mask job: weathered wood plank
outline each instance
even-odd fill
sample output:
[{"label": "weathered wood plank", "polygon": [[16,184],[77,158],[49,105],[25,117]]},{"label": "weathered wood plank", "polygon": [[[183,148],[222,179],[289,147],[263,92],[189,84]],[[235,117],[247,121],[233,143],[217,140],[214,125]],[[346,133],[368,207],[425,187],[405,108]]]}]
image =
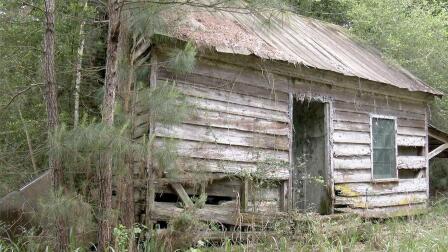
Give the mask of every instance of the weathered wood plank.
[{"label": "weathered wood plank", "polygon": [[280,212],[281,211],[287,211],[288,206],[287,205],[287,201],[288,187],[289,181],[286,180],[282,182],[279,187],[279,201],[278,203]]},{"label": "weathered wood plank", "polygon": [[264,166],[266,165],[261,166],[256,163],[246,163],[225,161],[215,160],[211,160],[188,158],[179,158],[177,162],[178,167],[182,167],[183,170],[187,171],[198,172],[223,173],[231,175],[238,175],[251,174],[251,175],[267,179],[280,180],[287,180],[289,177],[289,172],[288,167],[274,167],[271,169],[266,169]]},{"label": "weathered wood plank", "polygon": [[371,169],[356,169],[358,170],[352,169],[347,169],[343,170],[339,169],[340,170],[334,170],[333,178],[335,183],[342,183],[363,182],[371,182],[372,177],[371,174]]},{"label": "weathered wood plank", "polygon": [[241,105],[228,103],[226,102],[204,99],[196,97],[186,97],[186,102],[196,107],[201,109],[220,112],[224,112],[237,115],[247,116],[275,121],[284,122],[288,122],[288,117],[287,113],[278,111],[272,111],[264,109],[257,108]]},{"label": "weathered wood plank", "polygon": [[[422,120],[424,120],[425,116],[424,114],[412,112],[387,109],[382,107],[370,107],[372,108],[368,110],[366,109],[359,109],[360,106],[347,103],[344,107],[337,107],[336,106],[335,111],[339,112],[344,113],[363,114],[368,116],[371,114],[387,116],[391,116],[403,119]],[[367,105],[361,105],[361,107],[365,107]]]},{"label": "weathered wood plank", "polygon": [[363,144],[370,144],[370,133],[362,132],[353,132],[337,131],[335,130],[333,134],[333,142],[336,143],[344,143]]},{"label": "weathered wood plank", "polygon": [[370,157],[361,157],[357,158],[349,158],[345,159],[339,158],[334,158],[334,169],[370,169],[371,167],[371,162]]},{"label": "weathered wood plank", "polygon": [[371,149],[370,145],[366,144],[334,144],[333,148],[334,154],[335,157],[348,156],[363,156],[370,155],[371,153]]},{"label": "weathered wood plank", "polygon": [[[274,215],[264,215],[249,213],[242,213],[238,212],[237,202],[233,201],[218,205],[206,205],[202,208],[198,209],[193,213],[199,220],[215,222],[226,224],[237,225],[250,226],[268,223],[285,217],[284,213],[274,213]],[[185,210],[176,206],[176,203],[155,202],[153,211],[151,213],[151,218],[157,220],[168,221],[179,216],[183,211]]]},{"label": "weathered wood plank", "polygon": [[245,132],[235,130],[193,125],[184,124],[177,126],[165,127],[162,125],[156,125],[155,132],[156,136],[205,142],[242,146],[264,148],[269,149],[288,150],[289,146],[288,139],[286,136],[279,136],[267,135],[259,133]]},{"label": "weathered wood plank", "polygon": [[426,157],[422,156],[398,156],[397,159],[397,165],[398,169],[419,169],[426,168]]},{"label": "weathered wood plank", "polygon": [[248,206],[246,212],[249,212],[261,214],[271,213],[273,214],[279,212],[279,202],[277,201],[255,201],[257,202],[250,201],[249,203],[248,201]]},{"label": "weathered wood plank", "polygon": [[[366,132],[369,133],[370,131],[370,125],[367,123],[352,122],[338,121],[334,121],[333,126],[335,130],[342,131]],[[420,136],[425,136],[426,133],[424,128],[419,128],[403,126],[398,126],[397,128],[397,132],[399,135]]]},{"label": "weathered wood plank", "polygon": [[[213,181],[206,185],[205,191],[208,196],[212,196],[227,197],[234,199],[236,199],[239,192],[240,186],[240,179],[235,177],[230,177],[223,179],[217,179]],[[176,192],[167,184],[159,180],[155,181],[156,187],[156,193],[167,194],[165,193],[175,194]],[[184,188],[188,195],[198,195],[198,188],[193,186],[194,187],[184,187]],[[144,183],[142,189],[146,189]]]},{"label": "weathered wood plank", "polygon": [[398,146],[425,146],[426,139],[424,138],[426,137],[416,136],[410,136],[398,135],[396,140]]},{"label": "weathered wood plank", "polygon": [[[217,68],[221,66],[229,68],[230,64],[233,69],[238,69],[245,72],[255,71],[259,73],[260,63],[275,76],[279,75],[281,76],[296,77],[299,82],[310,82],[314,84],[322,84],[331,85],[332,89],[343,89],[347,94],[358,93],[370,95],[374,94],[382,98],[380,102],[392,104],[395,101],[401,99],[415,103],[421,103],[429,97],[425,94],[413,92],[405,95],[397,91],[397,88],[371,81],[365,80],[359,80],[359,78],[353,78],[328,71],[324,71],[317,69],[302,67],[299,65],[294,65],[285,63],[283,64],[276,62],[264,61],[262,62],[254,57],[241,57],[240,55],[222,54],[217,55],[205,54],[201,54],[201,59],[206,59]],[[374,101],[369,101],[369,103],[374,104]],[[276,85],[277,88],[283,85]]]},{"label": "weathered wood plank", "polygon": [[427,201],[427,197],[426,192],[415,192],[411,193],[405,193],[385,195],[357,196],[359,197],[335,197],[335,205],[347,205],[353,208],[368,208],[383,207],[405,205],[424,203]]},{"label": "weathered wood plank", "polygon": [[401,126],[401,127],[399,126],[397,130],[398,134],[401,135],[418,136],[426,136],[426,133],[424,128],[416,128]]},{"label": "weathered wood plank", "polygon": [[443,144],[439,146],[435,149],[431,151],[428,155],[428,159],[430,159],[436,156],[448,148],[448,143],[444,143],[446,144]]},{"label": "weathered wood plank", "polygon": [[179,183],[172,183],[171,186],[177,194],[182,201],[185,207],[188,208],[192,208],[194,205],[192,201],[185,190],[183,186]]},{"label": "weathered wood plank", "polygon": [[387,218],[394,217],[409,216],[422,214],[428,211],[426,203],[417,203],[419,204],[414,204],[399,206],[388,207],[376,208],[367,209],[353,208],[336,208],[335,210],[339,212],[352,213],[357,214],[365,218]]},{"label": "weathered wood plank", "polygon": [[230,129],[235,129],[244,131],[248,131],[276,135],[288,135],[289,129],[289,124],[282,122],[277,122],[251,117],[230,114],[228,113],[211,111],[201,110],[197,110],[193,118],[186,121],[187,123],[208,126]]},{"label": "weathered wood plank", "polygon": [[[158,73],[158,77],[160,81],[173,80],[183,83],[203,86],[216,88],[225,91],[229,91],[245,95],[250,95],[262,98],[271,99],[278,101],[288,101],[288,93],[283,91],[283,92],[275,88],[267,88],[263,85],[257,85],[259,82],[253,81],[250,83],[243,83],[234,79],[236,78],[228,79],[220,78],[206,75],[202,75],[197,73],[192,73],[181,75],[176,75],[170,72],[165,69],[161,68]],[[197,64],[195,68],[197,69],[201,65]]]},{"label": "weathered wood plank", "polygon": [[335,130],[342,131],[350,131],[361,132],[365,132],[369,133],[370,131],[370,125],[367,123],[362,123],[348,122],[338,121],[334,121],[333,123],[333,127]]},{"label": "weathered wood plank", "polygon": [[242,178],[240,192],[240,208],[242,212],[246,212],[244,211],[248,210],[249,192],[249,182],[247,178]]},{"label": "weathered wood plank", "polygon": [[[233,161],[248,162],[258,162],[271,159],[288,162],[289,158],[289,153],[286,151],[276,151],[265,149],[259,149],[248,147],[233,146],[217,144],[205,143],[182,140],[176,142],[176,150],[178,155],[184,157],[188,157],[208,159]],[[159,137],[155,142],[156,148],[160,148],[165,144]]]},{"label": "weathered wood plank", "polygon": [[[219,205],[207,205],[204,207],[195,211],[194,214],[198,219],[205,221],[211,221],[228,224],[236,224],[238,217],[238,212],[236,212],[236,205],[234,202],[233,204]],[[176,206],[176,203],[154,202],[154,206],[151,215],[151,219],[155,220],[168,221],[180,215],[184,210],[184,209]]]},{"label": "weathered wood plank", "polygon": [[[335,110],[333,119],[337,121],[344,122],[366,123],[370,123],[370,117],[369,113],[350,111],[341,111]],[[397,125],[400,127],[404,127],[423,128],[424,130],[425,125],[424,116],[422,120],[421,118],[417,119],[407,118],[398,118],[397,121]]]},{"label": "weathered wood plank", "polygon": [[276,101],[272,99],[260,98],[254,96],[238,94],[231,91],[227,91],[208,88],[200,86],[177,83],[176,86],[186,95],[219,101],[227,102],[236,104],[277,111],[286,112],[288,111],[288,105],[286,102]]},{"label": "weathered wood plank", "polygon": [[362,123],[369,124],[370,122],[370,118],[369,114],[360,112],[355,112],[339,111],[335,110],[333,114],[333,119],[337,121],[350,122]]},{"label": "weathered wood plank", "polygon": [[[197,109],[192,117],[186,120],[185,123],[196,125],[207,126],[226,129],[230,129],[275,135],[281,135],[288,136],[289,127],[288,123],[276,122],[257,118],[231,114],[223,112],[210,111]],[[148,127],[149,115],[145,113],[138,116],[135,121],[137,126],[135,136],[142,136],[138,132],[146,131],[140,127]]]},{"label": "weathered wood plank", "polygon": [[342,110],[359,112],[381,114],[390,116],[394,116],[406,118],[416,118],[424,121],[425,113],[425,107],[422,103],[422,106],[408,105],[405,103],[391,105],[387,103],[379,101],[375,101],[375,103],[365,104],[361,104],[350,101],[341,101],[337,100],[333,102],[335,110]]},{"label": "weathered wood plank", "polygon": [[414,192],[425,192],[428,186],[425,177],[421,179],[402,179],[397,182],[383,183],[355,183],[339,184],[335,185],[335,189],[337,196],[349,197],[353,197],[369,195],[383,195],[399,193]]},{"label": "weathered wood plank", "polygon": [[[242,83],[252,85],[256,85],[264,88],[268,90],[275,90],[278,86],[287,87],[288,82],[289,84],[288,78],[280,75],[274,75],[267,71],[263,71],[260,69],[256,71],[246,68],[237,67],[230,65],[226,64],[222,64],[217,62],[208,61],[201,58],[193,71],[194,74],[228,80],[234,82]],[[277,89],[286,93],[288,91],[285,89]]]},{"label": "weathered wood plank", "polygon": [[408,119],[398,118],[397,123],[399,127],[411,127],[416,128],[425,129],[426,123],[425,125],[425,120],[418,120]]}]

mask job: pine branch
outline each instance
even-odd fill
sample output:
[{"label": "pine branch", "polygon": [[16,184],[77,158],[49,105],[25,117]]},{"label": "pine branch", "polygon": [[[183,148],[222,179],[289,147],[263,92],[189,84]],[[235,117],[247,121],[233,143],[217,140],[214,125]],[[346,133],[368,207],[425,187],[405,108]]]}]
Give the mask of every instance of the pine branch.
[{"label": "pine branch", "polygon": [[34,84],[29,84],[31,85],[25,88],[26,89],[21,90],[12,96],[8,103],[4,106],[3,107],[1,110],[3,110],[9,107],[9,105],[11,105],[17,97],[23,94],[32,88],[38,86],[43,86],[43,84],[41,83],[38,83]]}]

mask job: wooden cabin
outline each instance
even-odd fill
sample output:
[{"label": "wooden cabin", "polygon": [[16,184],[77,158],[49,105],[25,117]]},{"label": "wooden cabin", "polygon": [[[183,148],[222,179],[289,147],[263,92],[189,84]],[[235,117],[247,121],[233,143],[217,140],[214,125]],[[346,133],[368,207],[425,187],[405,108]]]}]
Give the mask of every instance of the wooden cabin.
[{"label": "wooden cabin", "polygon": [[[156,142],[176,138],[177,167],[183,174],[176,178],[157,177],[154,182],[156,201],[149,203],[145,183],[136,184],[137,220],[144,221],[146,205],[151,204],[150,219],[163,223],[193,204],[192,198],[207,194],[207,201],[195,212],[200,218],[231,224],[243,223],[253,216],[297,210],[323,213],[351,212],[366,216],[381,217],[413,214],[426,209],[429,193],[428,104],[442,93],[430,87],[404,69],[388,64],[376,51],[361,44],[339,26],[292,14],[283,20],[276,18],[265,19],[261,15],[233,12],[209,12],[202,10],[184,14],[176,29],[154,36],[170,39],[156,39],[152,41],[150,86],[163,81],[174,81],[176,86],[196,108],[195,116],[176,126],[151,125],[144,108],[139,111],[139,124],[135,131],[135,138],[156,134]],[[194,43],[198,49],[195,67],[191,73],[176,74],[168,68],[169,52],[174,48],[183,48],[188,41]],[[145,179],[145,167],[136,167],[135,177],[141,181]],[[200,177],[208,178],[199,183],[189,183]]]}]

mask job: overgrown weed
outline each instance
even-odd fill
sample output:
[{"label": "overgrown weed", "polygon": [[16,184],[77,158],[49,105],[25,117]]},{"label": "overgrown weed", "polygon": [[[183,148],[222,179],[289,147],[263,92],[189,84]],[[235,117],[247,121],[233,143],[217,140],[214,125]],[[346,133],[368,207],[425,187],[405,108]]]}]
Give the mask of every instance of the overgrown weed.
[{"label": "overgrown weed", "polygon": [[[115,233],[115,246],[112,251],[125,251],[130,240],[139,240],[137,233],[148,232],[149,235],[145,241],[138,242],[137,251],[147,252],[158,251],[186,251],[195,252],[218,251],[232,252],[269,251],[385,251],[448,251],[448,198],[444,197],[434,202],[427,214],[416,216],[378,220],[367,220],[351,215],[338,218],[330,218],[310,213],[304,214],[292,213],[286,218],[274,221],[268,226],[257,230],[252,228],[252,234],[242,239],[232,240],[224,237],[221,243],[212,242],[200,237],[205,233],[212,231],[212,224],[200,222],[195,216],[194,210],[187,211],[170,222],[168,229],[163,232],[155,230],[149,230],[144,227],[140,227],[129,230],[119,226]],[[27,230],[13,240],[7,237],[0,238],[0,252],[7,251],[45,251],[47,247],[37,239],[35,230]],[[80,247],[77,251],[87,251]]]}]

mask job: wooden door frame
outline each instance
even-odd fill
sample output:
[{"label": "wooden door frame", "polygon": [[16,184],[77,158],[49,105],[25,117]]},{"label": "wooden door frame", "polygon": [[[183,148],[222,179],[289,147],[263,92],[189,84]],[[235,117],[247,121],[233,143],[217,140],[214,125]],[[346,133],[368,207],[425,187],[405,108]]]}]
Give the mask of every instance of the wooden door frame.
[{"label": "wooden door frame", "polygon": [[[333,143],[332,139],[333,133],[333,104],[332,99],[324,98],[319,97],[319,98],[310,97],[306,99],[309,99],[318,102],[322,103],[324,106],[325,140],[325,157],[324,163],[326,174],[325,185],[327,189],[328,198],[331,202],[330,213],[334,213],[334,201],[335,197],[334,188],[334,180],[333,176],[334,172],[333,155]],[[288,182],[287,195],[288,202],[287,206],[287,210],[291,210],[295,209],[295,201],[293,193],[293,175],[294,163],[295,163],[293,150],[294,124],[293,118],[294,112],[294,100],[296,95],[292,93],[289,93],[289,122],[290,126],[289,133],[289,154],[290,170],[290,174]]]}]

